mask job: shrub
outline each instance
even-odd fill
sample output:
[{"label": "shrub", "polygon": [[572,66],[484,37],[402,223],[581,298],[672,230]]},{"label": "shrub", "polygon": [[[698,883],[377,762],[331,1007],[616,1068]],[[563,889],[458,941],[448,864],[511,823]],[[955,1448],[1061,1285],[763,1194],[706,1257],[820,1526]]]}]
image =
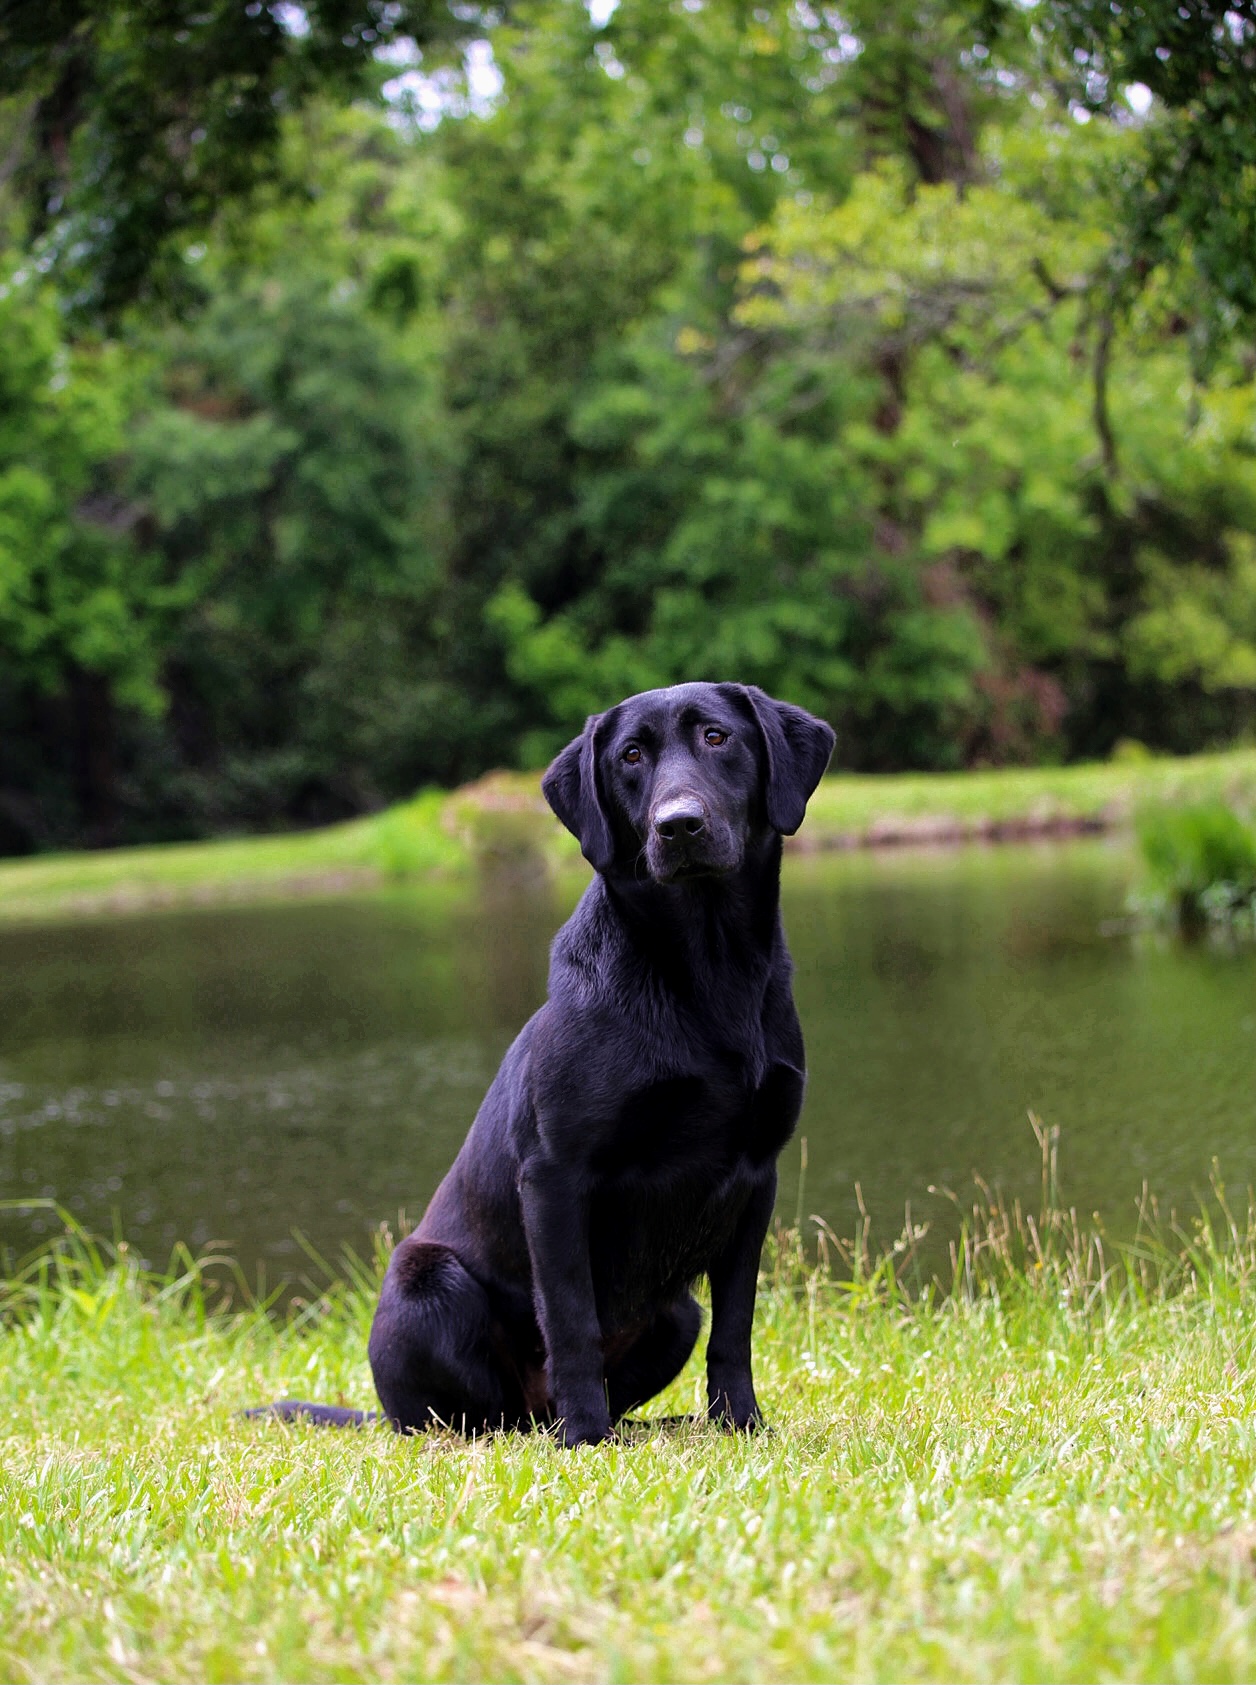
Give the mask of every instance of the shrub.
[{"label": "shrub", "polygon": [[1209,926],[1249,927],[1256,918],[1256,831],[1220,799],[1187,806],[1162,805],[1145,811],[1138,819],[1138,834],[1143,858],[1153,881],[1152,908],[1173,920],[1184,933],[1197,934]]}]

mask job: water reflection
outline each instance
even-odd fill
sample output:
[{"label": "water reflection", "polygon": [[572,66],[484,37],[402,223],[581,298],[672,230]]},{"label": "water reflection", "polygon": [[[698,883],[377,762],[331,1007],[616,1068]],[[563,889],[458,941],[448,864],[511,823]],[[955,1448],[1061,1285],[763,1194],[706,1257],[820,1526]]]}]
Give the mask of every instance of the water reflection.
[{"label": "water reflection", "polygon": [[884,1236],[910,1197],[917,1213],[930,1208],[929,1183],[969,1188],[974,1169],[1028,1200],[1037,1196],[1038,1164],[1026,1113],[1031,1108],[1063,1130],[1063,1194],[1085,1211],[1099,1210],[1117,1230],[1128,1226],[1144,1178],[1168,1200],[1186,1206],[1205,1185],[1214,1154],[1235,1183],[1256,1180],[1256,954],[1100,934],[1123,895],[1129,860],[1111,844],[1077,843],[1058,848],[967,851],[947,856],[851,860],[835,875],[827,863],[798,862],[789,882],[800,1010],[808,1027],[812,1080],[806,1126],[812,1140],[810,1205],[849,1231],[856,1215],[851,1186],[857,1177]]},{"label": "water reflection", "polygon": [[[56,1197],[96,1230],[118,1224],[152,1259],[164,1259],[174,1241],[227,1241],[251,1273],[266,1259],[271,1277],[294,1262],[294,1228],[332,1257],[344,1242],[363,1250],[376,1223],[418,1213],[453,1154],[511,1035],[543,997],[548,940],[581,886],[512,879],[457,901],[430,891],[0,931],[0,1197]],[[804,1206],[850,1232],[858,1180],[884,1239],[897,1227],[906,1200],[927,1213],[930,1182],[965,1188],[974,1168],[1028,1198],[1038,1189],[1027,1107],[1064,1128],[1064,1195],[1124,1227],[1144,1177],[1169,1201],[1188,1202],[1217,1155],[1235,1184],[1256,1180],[1256,956],[1100,934],[1122,900],[1130,863],[1121,848],[1093,842],[1046,847],[790,860],[785,899],[812,1072],[804,1129],[811,1143]],[[0,1214],[0,1238],[20,1248],[36,1240],[47,1214]],[[798,1196],[796,1145],[783,1161],[782,1208],[792,1216]]]}]

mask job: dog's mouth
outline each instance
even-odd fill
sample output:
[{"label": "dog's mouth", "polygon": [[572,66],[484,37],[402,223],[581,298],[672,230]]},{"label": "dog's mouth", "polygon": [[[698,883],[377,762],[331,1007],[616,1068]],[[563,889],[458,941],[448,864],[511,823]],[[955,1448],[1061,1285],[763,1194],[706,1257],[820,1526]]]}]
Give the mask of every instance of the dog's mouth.
[{"label": "dog's mouth", "polygon": [[647,848],[645,859],[650,876],[659,884],[676,885],[723,878],[735,872],[740,863],[740,856],[732,851],[710,852],[679,848],[667,849]]},{"label": "dog's mouth", "polygon": [[651,872],[657,882],[670,885],[720,878],[728,875],[735,868],[729,864],[690,860],[683,860]]}]

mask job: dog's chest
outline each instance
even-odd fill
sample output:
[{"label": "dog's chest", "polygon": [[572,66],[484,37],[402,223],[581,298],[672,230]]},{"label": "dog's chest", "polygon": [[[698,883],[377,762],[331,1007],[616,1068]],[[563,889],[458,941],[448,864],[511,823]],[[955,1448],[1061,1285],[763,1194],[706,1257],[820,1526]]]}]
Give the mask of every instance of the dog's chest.
[{"label": "dog's chest", "polygon": [[670,1184],[694,1174],[706,1186],[742,1161],[756,1166],[777,1155],[790,1136],[801,1105],[803,1082],[801,1073],[782,1063],[769,1064],[757,1083],[742,1060],[708,1061],[698,1069],[644,1083],[624,1094],[592,1160],[598,1181],[637,1184]]},{"label": "dog's chest", "polygon": [[591,1225],[591,1253],[600,1314],[608,1327],[628,1323],[681,1292],[710,1269],[731,1238],[753,1188],[792,1131],[802,1097],[801,1073],[778,1063],[753,1087],[730,1071],[691,1073],[642,1086],[624,1098],[613,1133],[593,1160],[595,1183]]}]

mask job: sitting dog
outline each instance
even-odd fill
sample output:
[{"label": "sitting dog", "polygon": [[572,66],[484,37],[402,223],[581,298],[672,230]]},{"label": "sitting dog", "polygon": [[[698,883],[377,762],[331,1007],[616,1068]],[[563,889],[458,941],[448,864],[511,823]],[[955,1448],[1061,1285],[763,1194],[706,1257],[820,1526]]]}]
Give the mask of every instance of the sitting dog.
[{"label": "sitting dog", "polygon": [[[834,732],[807,712],[740,684],[693,683],[636,695],[593,718],[546,772],[542,790],[559,819],[576,836],[595,875],[552,947],[548,998],[510,1047],[458,1155],[415,1232],[394,1249],[369,1338],[369,1357],[384,1419],[403,1432],[441,1422],[469,1432],[552,1423],[567,1446],[607,1439],[614,1422],[658,1393],[679,1373],[694,1348],[702,1317],[690,1290],[701,1275],[710,1280],[711,1322],[706,1355],[709,1417],[742,1431],[761,1424],[751,1373],[751,1333],[760,1255],[776,1197],[776,1159],[795,1128],[805,1088],[804,1048],[791,990],[791,966],[779,914],[780,838],[796,831],[833,750]],[[374,1419],[362,1412],[284,1401],[269,1412],[342,1425]]]}]

